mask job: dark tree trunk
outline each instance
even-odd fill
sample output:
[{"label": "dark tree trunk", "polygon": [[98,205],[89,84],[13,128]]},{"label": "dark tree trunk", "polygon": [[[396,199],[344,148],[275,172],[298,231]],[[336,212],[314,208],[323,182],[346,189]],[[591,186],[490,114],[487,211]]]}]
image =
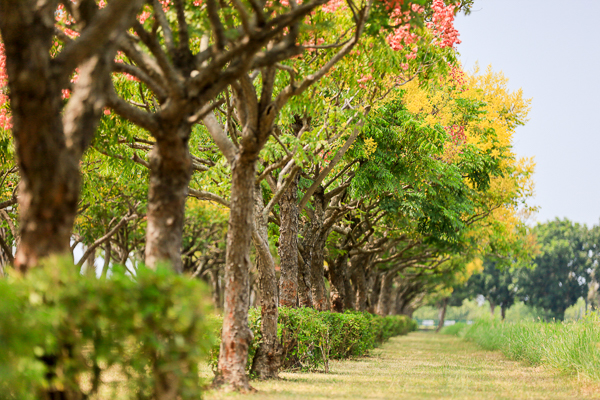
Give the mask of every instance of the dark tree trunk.
[{"label": "dark tree trunk", "polygon": [[274,261],[269,248],[267,219],[263,217],[264,203],[261,189],[259,185],[254,189],[255,205],[255,225],[253,235],[254,244],[257,251],[257,266],[259,286],[259,295],[261,311],[261,333],[262,339],[254,358],[251,371],[260,379],[269,379],[277,377],[281,363],[282,349],[277,336],[278,309],[277,284]]},{"label": "dark tree trunk", "polygon": [[[280,216],[281,220],[278,252],[280,259],[279,301],[279,306],[292,307],[297,307],[298,303],[299,270],[298,243],[298,214],[297,195],[298,177],[295,177],[292,183],[282,196],[280,203]],[[307,301],[303,299],[304,304]]]},{"label": "dark tree trunk", "polygon": [[182,237],[185,214],[185,204],[188,192],[188,188],[192,173],[192,161],[188,146],[188,142],[191,131],[191,127],[187,123],[183,123],[175,129],[177,134],[158,135],[157,141],[149,156],[150,164],[150,179],[148,199],[147,225],[145,255],[145,263],[153,269],[161,262],[168,263],[180,274],[183,270],[181,254]]},{"label": "dark tree trunk", "polygon": [[229,384],[233,389],[245,391],[250,389],[248,378],[245,372],[245,368],[248,358],[248,352],[249,344],[253,337],[248,325],[250,252],[254,210],[254,184],[258,152],[246,152],[242,151],[236,158],[232,164],[231,200],[226,255],[224,302],[224,316],[217,375],[214,380],[216,385]]},{"label": "dark tree trunk", "polygon": [[[323,188],[319,188],[313,195],[313,204],[315,209],[313,215],[309,232],[309,237],[305,246],[305,253],[310,259],[310,266],[312,306],[319,311],[325,311],[329,309],[324,282],[324,249],[327,236],[323,229],[323,224],[325,201]],[[306,262],[306,256],[303,254],[304,258]]]},{"label": "dark tree trunk", "polygon": [[355,256],[350,259],[351,267],[351,274],[352,280],[354,284],[355,294],[355,309],[358,311],[365,311],[367,307],[367,285],[365,277],[364,261],[364,257]]},{"label": "dark tree trunk", "polygon": [[347,254],[339,256],[329,264],[329,270],[330,292],[331,311],[338,312],[343,312],[347,303],[346,299],[350,294],[351,292],[347,294],[345,281],[347,280],[346,272],[347,268]]},{"label": "dark tree trunk", "polygon": [[446,312],[448,303],[448,298],[446,298],[442,300],[439,310],[438,318],[439,320],[438,326],[436,330],[436,332],[438,332],[442,329],[444,325]]},{"label": "dark tree trunk", "polygon": [[355,291],[351,280],[349,274],[348,267],[348,261],[344,265],[345,276],[344,280],[345,292],[346,294],[344,298],[344,310],[355,310],[355,294],[354,296]]},{"label": "dark tree trunk", "polygon": [[504,321],[506,316],[506,308],[505,306],[501,306],[501,320]]},{"label": "dark tree trunk", "polygon": [[221,299],[221,291],[219,281],[219,270],[218,265],[213,265],[209,272],[210,276],[211,285],[213,289],[212,292],[212,298],[215,308],[222,308]]},{"label": "dark tree trunk", "polygon": [[[63,129],[61,111],[62,100],[59,87],[52,82],[44,80],[49,78],[43,67],[33,62],[26,62],[31,56],[26,53],[38,51],[34,45],[18,49],[24,59],[17,62],[23,69],[21,74],[28,79],[11,79],[11,103],[14,125],[13,132],[21,176],[19,201],[21,242],[15,257],[15,267],[23,273],[37,264],[41,258],[54,254],[69,255],[71,232],[76,213],[81,180],[78,166],[80,161],[67,149]],[[9,45],[7,44],[7,53],[10,59]]]},{"label": "dark tree trunk", "polygon": [[321,237],[313,247],[311,263],[311,284],[313,304],[314,308],[320,311],[325,311],[329,310],[329,303],[325,287],[324,276],[324,252],[325,242]]},{"label": "dark tree trunk", "polygon": [[381,274],[376,270],[369,273],[369,279],[370,287],[368,299],[369,303],[367,306],[367,311],[373,314],[377,313],[376,312],[381,290],[381,281],[383,274]]},{"label": "dark tree trunk", "polygon": [[378,301],[377,306],[377,315],[385,316],[389,314],[392,299],[393,285],[393,281],[396,274],[390,273],[386,273],[382,275],[381,284],[381,290]]}]

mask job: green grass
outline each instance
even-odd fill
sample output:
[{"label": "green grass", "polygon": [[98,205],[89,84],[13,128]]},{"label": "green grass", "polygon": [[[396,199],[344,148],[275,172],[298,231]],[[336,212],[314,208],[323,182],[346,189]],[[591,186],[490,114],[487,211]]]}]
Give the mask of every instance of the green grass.
[{"label": "green grass", "polygon": [[208,400],[235,399],[406,399],[560,399],[600,398],[600,393],[595,386],[585,386],[573,379],[560,376],[542,367],[527,366],[520,362],[508,360],[499,352],[489,352],[470,342],[451,336],[420,332],[416,332],[405,336],[393,338],[379,349],[374,350],[372,356],[353,360],[333,361],[331,365],[331,373],[282,373],[280,380],[251,382],[259,392],[247,395],[210,391],[203,397]]},{"label": "green grass", "polygon": [[504,323],[497,321],[481,320],[470,326],[466,325],[447,327],[441,333],[456,335],[476,343],[486,350],[499,350],[510,359],[524,361],[534,366],[541,365],[547,366],[562,373],[574,375],[581,378],[598,382],[600,378],[600,315],[593,314],[584,319],[574,322],[532,322]]}]

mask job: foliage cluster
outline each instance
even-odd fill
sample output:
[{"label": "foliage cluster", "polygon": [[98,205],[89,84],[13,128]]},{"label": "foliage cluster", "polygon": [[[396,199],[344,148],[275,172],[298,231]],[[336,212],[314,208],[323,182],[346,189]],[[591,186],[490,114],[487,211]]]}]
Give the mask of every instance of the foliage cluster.
[{"label": "foliage cluster", "polygon": [[[71,263],[59,260],[49,261],[44,268],[37,268],[25,277],[12,277],[0,280],[0,348],[0,397],[8,399],[75,398],[87,398],[98,394],[100,389],[116,392],[136,393],[137,399],[159,398],[170,392],[182,399],[198,398],[201,389],[198,372],[198,364],[207,354],[213,342],[210,325],[205,316],[210,311],[203,282],[177,275],[168,268],[159,268],[155,272],[141,266],[134,277],[115,267],[109,280],[80,275],[77,268]],[[107,384],[107,376],[115,374],[121,378]]]},{"label": "foliage cluster", "polygon": [[[278,337],[281,342],[284,353],[282,359],[283,369],[290,370],[328,370],[328,362],[331,358],[337,360],[366,355],[372,349],[383,343],[392,337],[409,333],[417,328],[415,321],[406,316],[400,315],[381,316],[365,312],[348,311],[341,313],[326,311],[319,311],[313,308],[293,308],[281,307],[279,311],[278,328]],[[249,314],[249,325],[255,335],[250,345],[247,369],[250,370],[252,361],[262,339],[260,327],[261,323],[261,316],[260,309],[252,308]],[[219,345],[214,345],[212,353],[211,364],[214,370],[218,359]]]},{"label": "foliage cluster", "polygon": [[491,255],[485,258],[482,271],[471,276],[465,285],[456,287],[450,298],[455,305],[460,305],[464,299],[472,299],[482,295],[490,306],[493,315],[496,306],[500,307],[503,320],[507,311],[515,302],[520,300],[536,314],[547,320],[562,320],[565,316],[565,311],[581,298],[586,299],[594,309],[598,307],[598,288],[597,273],[600,244],[599,235],[600,227],[596,226],[589,228],[585,225],[558,218],[554,220],[537,224],[531,231],[537,243],[536,255],[529,268],[520,268],[518,263]]},{"label": "foliage cluster", "polygon": [[575,374],[583,378],[600,381],[600,314],[592,313],[582,320],[575,322],[535,322],[531,321],[516,323],[503,323],[499,321],[487,320],[480,320],[472,325],[458,324],[444,328],[443,333],[461,336],[476,343],[487,350],[500,350],[511,359],[524,361],[534,365],[545,365],[564,373]]}]

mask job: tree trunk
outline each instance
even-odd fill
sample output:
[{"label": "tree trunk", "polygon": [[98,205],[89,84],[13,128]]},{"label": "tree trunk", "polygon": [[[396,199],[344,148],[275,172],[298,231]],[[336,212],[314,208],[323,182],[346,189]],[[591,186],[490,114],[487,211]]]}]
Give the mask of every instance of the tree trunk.
[{"label": "tree trunk", "polygon": [[368,298],[369,302],[367,306],[367,311],[373,314],[377,313],[377,307],[380,295],[381,289],[381,284],[382,274],[375,270],[371,272],[369,278],[367,287],[370,287]]},{"label": "tree trunk", "polygon": [[219,281],[219,270],[218,265],[213,265],[210,270],[209,275],[210,273],[210,278],[212,289],[213,287],[212,294],[212,298],[214,305],[217,309],[221,308],[221,293]]},{"label": "tree trunk", "polygon": [[[55,63],[50,54],[55,34],[53,3],[37,3],[33,1],[2,0],[0,4],[0,28],[5,48],[15,146],[21,180],[19,200],[21,241],[15,257],[15,267],[23,273],[38,263],[40,259],[53,254],[69,255],[71,232],[76,213],[80,187],[79,161],[91,141],[104,106],[104,91],[110,83],[110,73],[119,33],[125,31],[141,5],[139,1],[131,1],[125,9],[125,2],[107,8],[110,12],[119,11],[121,15],[105,26],[107,30],[88,47],[89,52],[80,50],[64,57],[62,64]],[[63,113],[62,90],[68,83],[76,59],[79,67],[79,79]]]},{"label": "tree trunk", "polygon": [[325,311],[329,309],[324,282],[324,251],[327,235],[323,232],[324,202],[325,202],[323,189],[321,187],[313,194],[313,204],[315,209],[311,223],[310,232],[311,236],[308,241],[310,250],[311,291],[313,307],[320,311]]},{"label": "tree trunk", "polygon": [[312,299],[311,280],[311,276],[310,261],[309,261],[312,257],[311,252],[305,250],[304,252],[298,251],[298,303],[300,307],[312,307],[313,305]]},{"label": "tree trunk", "polygon": [[367,286],[365,276],[364,264],[363,263],[365,257],[355,256],[350,259],[351,267],[351,277],[354,284],[355,294],[355,309],[358,311],[365,311],[367,306]]},{"label": "tree trunk", "polygon": [[393,285],[393,281],[395,274],[390,273],[386,273],[382,275],[381,284],[381,290],[378,301],[377,306],[377,314],[383,316],[388,316],[392,299]]},{"label": "tree trunk", "polygon": [[354,296],[355,291],[351,280],[349,274],[348,267],[348,261],[344,265],[345,276],[344,280],[345,292],[346,294],[344,300],[344,310],[355,310],[355,294]]},{"label": "tree trunk", "polygon": [[350,293],[346,293],[346,286],[345,282],[347,279],[346,273],[347,255],[341,255],[331,262],[329,266],[330,295],[331,311],[343,313],[347,302],[346,298],[350,296]]},{"label": "tree trunk", "polygon": [[110,265],[111,257],[111,244],[109,239],[105,244],[104,249],[104,261],[102,269],[101,278],[105,279],[107,276]]},{"label": "tree trunk", "polygon": [[277,336],[278,309],[277,284],[274,261],[269,249],[268,238],[268,226],[266,218],[263,218],[264,203],[261,189],[259,185],[254,189],[255,207],[255,225],[253,235],[254,244],[257,251],[257,266],[259,285],[259,294],[261,310],[261,342],[254,357],[251,372],[260,379],[266,379],[277,378],[281,362],[281,358],[283,351]]},{"label": "tree trunk", "polygon": [[438,319],[439,317],[439,323],[436,332],[438,332],[443,328],[445,320],[446,310],[447,310],[448,298],[446,298],[442,300],[441,306],[439,310]]},{"label": "tree trunk", "polygon": [[491,302],[490,303],[490,308],[491,316],[494,317],[495,310],[496,306],[497,305]]},{"label": "tree trunk", "polygon": [[312,252],[311,267],[311,285],[313,304],[314,308],[320,311],[325,311],[329,310],[329,304],[326,292],[324,280],[324,253],[325,241],[321,239],[316,242]]},{"label": "tree trunk", "polygon": [[248,358],[248,348],[253,335],[248,325],[250,252],[254,210],[254,186],[257,152],[247,153],[242,151],[232,163],[231,199],[226,254],[223,324],[217,374],[214,381],[215,385],[227,384],[236,390],[247,391],[250,387],[245,369]]},{"label": "tree trunk", "polygon": [[506,307],[502,306],[501,307],[501,320],[504,321],[506,316]]},{"label": "tree trunk", "polygon": [[[52,254],[69,254],[71,232],[76,213],[81,180],[78,167],[78,161],[67,148],[62,123],[62,102],[60,88],[48,79],[48,72],[45,65],[38,65],[32,60],[33,54],[27,53],[47,51],[42,44],[34,44],[11,50],[12,46],[7,43],[7,58],[23,69],[19,75],[21,79],[11,79],[11,106],[14,124],[13,132],[21,177],[19,201],[21,242],[15,257],[15,267],[23,273],[37,264],[40,259]],[[14,51],[22,54],[22,59],[14,62]],[[17,75],[16,71],[11,71],[9,62],[9,74],[13,76]],[[40,39],[31,37],[32,42]]]},{"label": "tree trunk", "polygon": [[176,272],[181,273],[183,269],[181,255],[182,237],[185,214],[185,204],[188,192],[188,188],[192,173],[192,161],[188,146],[188,142],[191,131],[191,127],[185,122],[176,128],[176,134],[170,134],[160,135],[149,156],[150,164],[150,179],[148,199],[147,225],[145,255],[145,263],[152,268],[156,268],[158,264],[162,262],[169,263]]},{"label": "tree trunk", "polygon": [[292,307],[297,307],[298,303],[298,279],[299,275],[298,254],[298,216],[297,193],[298,177],[296,176],[291,184],[282,196],[280,202],[280,216],[281,220],[278,252],[280,259],[279,301],[279,306]]}]

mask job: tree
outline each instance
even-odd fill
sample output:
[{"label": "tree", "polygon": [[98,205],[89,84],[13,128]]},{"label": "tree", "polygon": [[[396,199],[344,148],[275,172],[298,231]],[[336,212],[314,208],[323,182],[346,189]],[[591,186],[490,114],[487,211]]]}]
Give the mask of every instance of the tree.
[{"label": "tree", "polygon": [[558,219],[537,225],[533,230],[540,248],[540,253],[534,260],[535,266],[531,269],[520,269],[517,280],[519,297],[527,304],[545,310],[549,318],[560,320],[564,319],[564,311],[570,306],[576,303],[579,297],[585,297],[588,292],[588,284],[591,280],[591,273],[593,269],[593,261],[589,254],[589,249],[587,245],[588,230],[586,226],[563,219]]},{"label": "tree", "polygon": [[509,266],[505,266],[497,261],[487,258],[483,264],[484,268],[482,272],[471,277],[465,286],[472,296],[481,295],[490,303],[490,310],[493,317],[496,306],[501,307],[501,317],[504,321],[506,314],[506,310],[513,305],[517,294],[516,290],[517,288],[516,275],[513,269]]},{"label": "tree", "polygon": [[[90,142],[103,109],[105,88],[108,83],[110,68],[119,41],[131,24],[141,5],[141,1],[116,0],[100,11],[95,1],[89,0],[73,3],[66,1],[60,4],[57,0],[47,2],[4,0],[0,2],[0,29],[6,57],[12,131],[15,142],[19,170],[21,177],[19,201],[20,215],[20,243],[15,259],[15,266],[23,272],[37,264],[40,258],[57,253],[67,253],[80,190],[79,161]],[[78,31],[75,39],[69,38],[59,20],[67,9],[71,15],[70,26]],[[73,89],[69,101],[63,101],[63,90]],[[78,67],[78,81],[72,86],[71,78]]]}]

